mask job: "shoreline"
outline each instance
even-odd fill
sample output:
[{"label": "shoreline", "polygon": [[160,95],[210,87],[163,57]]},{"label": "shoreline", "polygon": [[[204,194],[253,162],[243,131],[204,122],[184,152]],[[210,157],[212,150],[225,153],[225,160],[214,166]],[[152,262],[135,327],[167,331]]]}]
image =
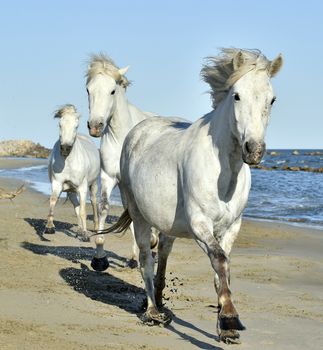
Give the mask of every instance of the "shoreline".
[{"label": "shoreline", "polygon": [[27,167],[42,165],[47,165],[48,163],[48,159],[46,158],[42,158],[22,157],[0,157],[0,169],[17,169]]},{"label": "shoreline", "polygon": [[[33,158],[25,157],[27,158],[17,157],[0,157],[0,169],[16,169],[35,166],[48,165],[48,159],[37,158]],[[317,225],[309,223],[297,222],[272,219],[259,218],[247,216],[243,216],[243,221],[249,221],[267,223],[285,225],[293,227],[299,227],[306,230],[307,229],[316,231],[323,232],[323,225]],[[47,198],[50,196],[45,194],[40,190],[38,190],[36,186],[31,185],[31,183],[25,182],[26,187],[27,185],[29,189],[36,192]],[[6,179],[6,181],[16,181],[16,183],[20,185],[24,183],[23,181],[17,179],[9,178],[0,174],[0,179]],[[122,205],[116,204],[115,203],[111,206],[122,208]]]}]

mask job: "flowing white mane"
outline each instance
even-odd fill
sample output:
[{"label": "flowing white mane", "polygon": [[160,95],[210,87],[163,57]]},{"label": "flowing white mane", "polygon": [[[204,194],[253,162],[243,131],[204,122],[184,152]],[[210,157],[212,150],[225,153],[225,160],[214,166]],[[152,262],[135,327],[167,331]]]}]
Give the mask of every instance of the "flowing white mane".
[{"label": "flowing white mane", "polygon": [[78,117],[79,115],[75,106],[71,104],[67,104],[65,105],[60,107],[54,114],[54,118],[59,118],[59,119],[66,115],[75,115]]},{"label": "flowing white mane", "polygon": [[[210,85],[211,89],[211,97],[213,101],[213,108],[215,109],[217,105],[221,102],[234,83],[251,70],[269,70],[271,62],[258,50],[251,50],[232,48],[222,48],[219,56],[211,56],[206,58],[207,62],[203,67],[201,71],[202,79]],[[235,69],[233,60],[240,54],[240,63],[239,68]]]},{"label": "flowing white mane", "polygon": [[117,83],[121,85],[126,88],[130,83],[127,78],[119,73],[119,67],[114,63],[112,59],[101,53],[99,54],[92,55],[89,61],[88,69],[86,73],[87,85],[91,79],[98,74],[102,74],[109,75],[115,79]]}]

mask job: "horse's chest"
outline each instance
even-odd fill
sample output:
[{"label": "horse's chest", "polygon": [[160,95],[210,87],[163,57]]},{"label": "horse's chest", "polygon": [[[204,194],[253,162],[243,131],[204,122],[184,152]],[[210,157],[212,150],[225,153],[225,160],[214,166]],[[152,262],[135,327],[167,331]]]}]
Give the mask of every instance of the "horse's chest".
[{"label": "horse's chest", "polygon": [[220,235],[228,229],[241,215],[246,206],[250,189],[250,176],[249,169],[244,170],[237,176],[232,176],[222,180],[222,185],[226,184],[220,189],[221,179],[219,178],[217,190],[214,191],[212,201],[208,204],[209,212],[206,214],[212,219],[214,228],[214,233]]}]

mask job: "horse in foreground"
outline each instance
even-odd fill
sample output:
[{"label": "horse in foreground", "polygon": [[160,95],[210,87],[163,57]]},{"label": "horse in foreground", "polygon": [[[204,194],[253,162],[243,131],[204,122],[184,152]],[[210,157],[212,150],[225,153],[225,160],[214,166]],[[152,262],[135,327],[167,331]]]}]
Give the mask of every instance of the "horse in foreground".
[{"label": "horse in foreground", "polygon": [[[282,66],[282,57],[278,56],[275,60],[270,61],[257,50],[223,49],[219,56],[211,57],[201,72],[203,79],[210,85],[214,110],[192,124],[161,117],[150,118],[142,122],[131,130],[125,140],[121,157],[121,191],[127,202],[127,209],[116,224],[104,233],[125,229],[133,221],[136,241],[138,245],[140,266],[146,289],[148,302],[147,310],[143,317],[144,321],[168,324],[171,320],[169,313],[162,311],[162,293],[165,286],[165,276],[167,259],[176,237],[193,238],[208,256],[215,273],[215,287],[218,297],[219,314],[218,321],[220,339],[227,343],[239,343],[239,330],[245,329],[239,319],[238,313],[231,299],[229,263],[229,257],[233,243],[240,229],[242,212],[246,205],[251,183],[251,178],[249,166],[260,162],[265,150],[264,138],[272,105],[275,99],[270,81],[271,77],[275,76]],[[162,232],[158,247],[158,270],[154,281],[154,262],[150,249],[150,235],[152,225]]]},{"label": "horse in foreground", "polygon": [[[101,199],[99,217],[99,229],[103,230],[106,219],[109,209],[109,198],[114,187],[118,184],[118,180],[120,173],[120,157],[123,143],[126,136],[131,129],[137,124],[145,119],[153,116],[153,113],[143,112],[127,101],[126,92],[129,82],[125,76],[128,68],[118,68],[112,60],[104,55],[92,55],[86,75],[87,79],[86,84],[89,102],[89,117],[88,124],[89,134],[93,137],[101,137],[100,156],[101,154]],[[109,265],[105,254],[102,248],[104,241],[103,235],[96,239],[97,250],[91,265],[95,270],[102,271],[106,269]],[[138,253],[138,247],[133,239],[132,257],[129,261],[129,267],[135,267],[137,263]],[[157,234],[153,233],[151,245],[153,248],[158,242]],[[130,228],[133,234],[133,229],[131,224]]]},{"label": "horse in foreground", "polygon": [[60,134],[59,139],[54,146],[49,159],[48,173],[52,188],[52,193],[50,199],[50,208],[45,233],[55,233],[55,227],[53,222],[54,208],[59,197],[62,191],[68,192],[68,196],[74,207],[78,221],[78,235],[83,241],[88,241],[90,235],[87,230],[86,225],[86,200],[89,187],[90,189],[90,195],[94,218],[94,228],[98,230],[98,223],[97,202],[96,198],[97,190],[97,181],[100,169],[100,162],[99,153],[95,145],[88,136],[77,134],[77,130],[79,123],[79,115],[73,105],[65,105],[55,113],[54,117],[59,119],[59,124]]}]

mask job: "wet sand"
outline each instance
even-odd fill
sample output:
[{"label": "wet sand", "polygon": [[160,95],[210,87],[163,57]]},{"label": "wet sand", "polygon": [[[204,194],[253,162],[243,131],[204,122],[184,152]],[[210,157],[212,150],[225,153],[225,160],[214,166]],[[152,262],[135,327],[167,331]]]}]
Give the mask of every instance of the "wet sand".
[{"label": "wet sand", "polygon": [[[77,221],[70,203],[60,200],[55,213],[57,234],[42,236],[48,212],[48,197],[28,188],[13,201],[0,199],[0,349],[58,349],[62,350],[83,349],[224,349],[235,348],[252,350],[265,349],[323,349],[323,231],[269,222],[244,221],[239,237],[232,252],[231,261],[232,293],[242,321],[247,328],[241,335],[242,345],[227,345],[218,342],[216,331],[216,298],[213,286],[213,275],[208,259],[193,241],[181,239],[175,242],[167,271],[166,306],[175,313],[174,321],[167,328],[143,326],[138,317],[144,298],[143,284],[138,270],[132,270],[124,267],[131,250],[131,234],[108,236],[105,246],[112,266],[104,273],[94,272],[90,265],[94,244],[77,241],[74,234]],[[21,182],[0,177],[0,187],[13,191]],[[9,165],[0,157],[0,168],[7,166],[15,167],[20,164],[20,160],[10,160]],[[122,208],[112,207],[111,222],[121,213]],[[90,206],[88,206],[89,228],[92,227]]]}]

